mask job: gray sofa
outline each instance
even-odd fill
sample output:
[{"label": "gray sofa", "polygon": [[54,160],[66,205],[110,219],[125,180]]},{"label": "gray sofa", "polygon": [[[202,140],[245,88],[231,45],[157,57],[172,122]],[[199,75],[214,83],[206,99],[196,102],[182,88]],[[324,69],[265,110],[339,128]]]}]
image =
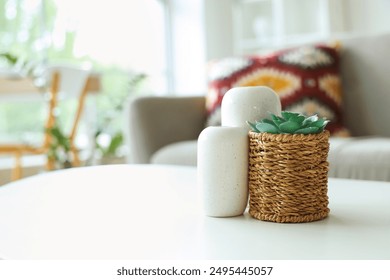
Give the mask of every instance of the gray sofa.
[{"label": "gray sofa", "polygon": [[[343,48],[341,55],[341,76],[342,80],[345,124],[350,130],[353,137],[345,138],[331,138],[329,156],[330,168],[329,177],[390,181],[390,34],[382,34],[361,37],[357,37],[341,40]],[[130,101],[126,111],[126,140],[130,148],[129,163],[150,163],[184,165],[196,165],[196,158],[197,138],[206,125],[205,96],[185,97],[150,97],[137,98]]]}]

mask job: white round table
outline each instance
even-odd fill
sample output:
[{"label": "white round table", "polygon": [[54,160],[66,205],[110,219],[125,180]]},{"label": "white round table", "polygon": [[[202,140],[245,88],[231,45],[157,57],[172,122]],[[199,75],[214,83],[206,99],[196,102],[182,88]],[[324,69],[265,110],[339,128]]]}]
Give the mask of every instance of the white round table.
[{"label": "white round table", "polygon": [[260,221],[252,218],[247,214],[231,218],[207,218],[202,212],[200,191],[196,183],[196,168],[188,167],[145,165],[114,165],[70,169],[47,173],[25,179],[0,187],[0,257],[11,259],[198,259],[390,259],[390,183],[381,182],[329,179],[330,216],[326,220],[300,224],[280,224]]}]

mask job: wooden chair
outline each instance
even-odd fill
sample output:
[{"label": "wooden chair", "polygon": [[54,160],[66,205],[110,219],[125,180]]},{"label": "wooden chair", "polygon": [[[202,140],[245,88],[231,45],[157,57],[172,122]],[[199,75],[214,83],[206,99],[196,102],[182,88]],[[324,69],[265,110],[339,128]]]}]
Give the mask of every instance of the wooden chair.
[{"label": "wooden chair", "polygon": [[[22,163],[21,159],[23,155],[30,154],[47,154],[51,143],[51,136],[48,130],[54,126],[56,121],[56,113],[55,113],[59,100],[70,97],[77,98],[78,102],[69,136],[72,158],[72,166],[80,166],[80,160],[78,150],[75,145],[75,139],[80,120],[83,110],[85,104],[90,74],[90,70],[88,69],[78,67],[61,65],[48,68],[47,75],[51,78],[49,84],[50,91],[49,89],[48,115],[46,120],[46,124],[42,127],[44,131],[44,139],[42,145],[38,146],[34,146],[21,143],[14,143],[0,144],[0,154],[12,154],[15,159],[14,165],[11,176],[11,180],[16,180],[22,178]],[[51,170],[55,168],[55,161],[47,156],[46,169]]]}]

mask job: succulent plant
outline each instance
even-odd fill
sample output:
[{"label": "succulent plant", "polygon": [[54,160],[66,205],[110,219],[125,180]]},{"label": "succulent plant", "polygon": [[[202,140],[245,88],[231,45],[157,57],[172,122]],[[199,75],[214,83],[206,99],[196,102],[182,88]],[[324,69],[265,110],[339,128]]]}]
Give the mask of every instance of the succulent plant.
[{"label": "succulent plant", "polygon": [[316,115],[311,116],[307,117],[303,115],[303,114],[285,111],[281,111],[281,116],[277,116],[273,114],[270,114],[271,118],[270,119],[266,118],[256,122],[256,123],[247,122],[251,127],[254,132],[261,133],[265,132],[275,134],[313,134],[322,132],[329,121],[323,118],[320,118]]}]

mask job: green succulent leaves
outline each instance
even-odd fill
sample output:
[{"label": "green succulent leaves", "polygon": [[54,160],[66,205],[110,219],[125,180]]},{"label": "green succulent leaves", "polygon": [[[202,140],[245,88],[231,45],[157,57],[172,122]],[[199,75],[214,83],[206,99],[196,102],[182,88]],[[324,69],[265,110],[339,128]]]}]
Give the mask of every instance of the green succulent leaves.
[{"label": "green succulent leaves", "polygon": [[282,111],[281,116],[277,116],[273,114],[270,114],[271,118],[269,119],[263,119],[255,123],[247,122],[250,126],[254,132],[261,133],[265,132],[275,134],[313,134],[322,132],[330,121],[325,119],[320,118],[316,115],[311,116],[307,117],[299,113],[290,112],[286,111]]}]

